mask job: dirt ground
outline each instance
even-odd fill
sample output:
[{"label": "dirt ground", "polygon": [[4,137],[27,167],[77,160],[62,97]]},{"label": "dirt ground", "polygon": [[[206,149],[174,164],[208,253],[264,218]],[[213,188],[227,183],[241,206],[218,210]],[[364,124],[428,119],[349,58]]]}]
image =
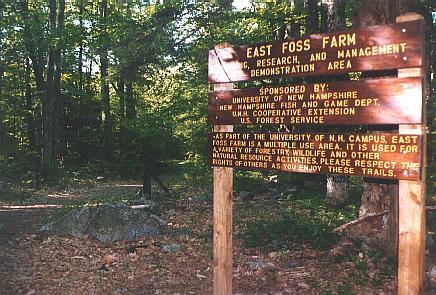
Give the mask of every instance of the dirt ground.
[{"label": "dirt ground", "polygon": [[[178,191],[179,202],[162,202],[161,215],[173,229],[189,229],[184,233],[167,235],[159,238],[105,245],[88,237],[80,238],[51,236],[46,237],[35,234],[35,230],[51,216],[58,214],[66,206],[97,199],[101,196],[108,194],[122,198],[126,195],[132,195],[140,188],[138,183],[125,183],[117,181],[81,188],[71,188],[39,192],[38,198],[30,200],[28,204],[14,207],[4,202],[0,207],[0,294],[208,294],[212,294],[212,206],[210,201],[191,198],[186,194],[199,195],[206,192]],[[335,261],[329,251],[317,251],[304,244],[293,250],[266,252],[256,248],[246,249],[239,238],[239,232],[235,228],[234,249],[233,294],[395,294],[395,276],[381,276],[382,262],[376,262],[362,253],[356,259]],[[275,204],[254,199],[249,206],[274,211]],[[236,216],[248,206],[240,200],[235,200],[234,211]],[[365,282],[369,278],[377,279],[377,286]],[[360,268],[359,259],[365,260],[365,269]],[[167,250],[167,245],[178,245],[175,250]]]}]

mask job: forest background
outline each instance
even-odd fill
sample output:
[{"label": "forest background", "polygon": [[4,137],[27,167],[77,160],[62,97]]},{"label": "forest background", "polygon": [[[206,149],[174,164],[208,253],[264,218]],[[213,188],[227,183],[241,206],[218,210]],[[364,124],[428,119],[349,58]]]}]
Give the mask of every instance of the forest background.
[{"label": "forest background", "polygon": [[[207,83],[207,52],[222,41],[237,45],[254,43],[276,39],[293,38],[310,34],[360,26],[393,22],[400,13],[414,11],[423,14],[427,21],[429,96],[427,100],[427,124],[429,129],[428,186],[428,201],[434,202],[435,141],[436,83],[434,79],[436,55],[436,15],[434,1],[372,1],[374,6],[362,1],[229,1],[184,1],[180,0],[154,1],[131,0],[123,1],[50,0],[46,1],[27,0],[17,1],[1,0],[0,8],[0,182],[13,184],[12,192],[3,195],[4,199],[23,196],[21,188],[37,189],[50,185],[61,185],[101,176],[111,179],[142,179],[144,170],[152,171],[153,175],[177,174],[193,185],[210,188],[211,180],[210,168],[206,163],[206,139],[211,127],[207,122],[207,95],[212,86]],[[348,183],[351,190],[349,202],[359,208],[362,198],[389,193],[389,189],[368,183],[360,178],[349,178]],[[276,173],[247,171],[237,171],[236,176],[236,189],[258,188]],[[320,194],[325,194],[326,177],[300,174],[278,174],[281,181],[297,184],[309,179],[319,183]],[[287,78],[236,84],[238,88],[281,83],[296,83],[304,80]],[[369,204],[362,214],[386,209],[383,204]],[[343,205],[345,201],[331,201]],[[327,130],[339,131],[338,127]]]},{"label": "forest background", "polygon": [[[328,30],[327,17],[316,1],[246,1],[244,9],[236,9],[230,1],[78,1],[13,1],[1,0],[0,5],[0,164],[0,175],[37,186],[69,173],[91,170],[127,177],[139,177],[145,162],[156,164],[171,160],[183,160],[191,162],[205,171],[206,135],[211,128],[207,121],[207,94],[210,89],[207,79],[207,53],[214,45],[225,42],[237,45],[253,43],[275,39],[295,37]],[[351,28],[358,1],[344,1],[335,14],[343,19],[337,29]],[[428,104],[428,127],[434,131],[435,93],[432,79]],[[436,53],[434,32],[428,42],[433,63],[429,68],[432,78]],[[279,82],[274,80],[250,83],[240,83],[239,87]],[[420,3],[429,15],[434,8],[431,1]],[[429,163],[433,163],[433,154],[430,152]]]}]

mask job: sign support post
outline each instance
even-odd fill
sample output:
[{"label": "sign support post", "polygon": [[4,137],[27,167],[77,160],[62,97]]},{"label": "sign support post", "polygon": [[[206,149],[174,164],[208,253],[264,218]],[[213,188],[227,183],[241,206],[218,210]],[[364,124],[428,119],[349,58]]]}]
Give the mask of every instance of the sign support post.
[{"label": "sign support post", "polygon": [[[221,167],[213,167],[213,214],[214,218],[213,229],[213,253],[214,257],[213,264],[213,295],[228,295],[232,294],[232,275],[233,255],[232,236],[233,186],[233,168]],[[213,125],[213,132],[233,132],[233,125]],[[233,83],[220,83],[214,85],[214,91],[233,90]],[[225,43],[215,46],[215,49],[229,47],[229,44]]]},{"label": "sign support post", "polygon": [[[425,103],[425,63],[423,43],[424,18],[414,12],[397,17],[397,23],[281,41],[274,41],[257,44],[231,47],[227,44],[221,44],[209,51],[209,82],[214,83],[214,91],[209,94],[209,121],[213,126],[213,133],[209,135],[209,163],[213,166],[214,224],[213,239],[214,258],[213,265],[214,272],[213,294],[232,295],[232,217],[233,167],[253,169],[271,169],[283,171],[310,173],[330,173],[380,178],[399,179],[398,216],[398,295],[423,294],[425,235],[426,128]],[[399,124],[399,134],[343,134],[233,133],[233,124],[287,124],[298,124],[357,125]],[[398,79],[380,79],[371,81],[322,83],[295,85],[270,86],[257,89],[243,89],[232,91],[234,82],[285,76],[301,77],[378,70],[398,70]]]},{"label": "sign support post", "polygon": [[[422,96],[423,109],[422,124],[406,125],[399,125],[399,134],[414,134],[422,136],[422,168],[420,181],[399,180],[399,210],[398,225],[399,229],[398,254],[398,281],[397,292],[399,295],[422,294],[423,290],[424,270],[425,242],[425,213],[426,183],[426,134],[425,95]],[[398,70],[398,77],[424,77],[425,81],[425,65],[419,68],[401,69]],[[409,13],[397,17],[397,23],[422,19],[421,15],[414,13]],[[425,89],[425,82],[423,86]]]}]

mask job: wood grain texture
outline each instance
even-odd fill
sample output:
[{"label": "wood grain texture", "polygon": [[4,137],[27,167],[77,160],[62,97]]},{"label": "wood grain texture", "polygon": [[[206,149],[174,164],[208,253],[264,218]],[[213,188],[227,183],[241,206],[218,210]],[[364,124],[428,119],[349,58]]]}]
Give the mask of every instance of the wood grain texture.
[{"label": "wood grain texture", "polygon": [[290,172],[348,175],[390,179],[396,179],[419,180],[421,167],[421,137],[413,135],[397,135],[390,133],[353,134],[299,133],[257,133],[209,133],[209,164],[213,166],[229,167],[258,170],[276,170]]},{"label": "wood grain texture", "polygon": [[[403,180],[399,181],[399,231],[398,266],[398,287],[397,291],[399,295],[423,294],[425,243],[425,208],[426,174],[426,148],[422,149],[422,174],[421,181],[409,181]],[[415,125],[399,125],[399,134],[415,134],[421,136],[422,140],[422,146],[426,147],[427,143],[426,138],[426,129],[425,124],[419,124]],[[424,66],[419,68],[403,69],[398,70],[398,77],[425,77],[424,70]],[[397,18],[397,22],[404,22],[422,19],[421,15],[414,13],[408,13]],[[423,108],[423,122],[426,122],[426,117],[425,108]],[[420,98],[424,101],[425,95]]]},{"label": "wood grain texture", "polygon": [[365,71],[388,70],[403,68],[421,67],[423,60],[423,21],[419,20],[405,23],[369,27],[345,31],[339,31],[332,33],[311,35],[305,38],[282,41],[275,41],[251,45],[219,48],[209,51],[209,68],[208,78],[210,83],[224,83],[284,76],[296,77],[338,74],[355,71]]},{"label": "wood grain texture", "polygon": [[[228,295],[232,294],[232,272],[233,256],[232,233],[233,193],[233,169],[224,167],[215,167],[213,170],[213,213],[214,217],[213,230],[213,251],[214,255],[213,268],[213,293],[216,295]],[[233,89],[233,83],[224,83],[214,85],[214,91],[220,91],[229,90]],[[213,127],[214,132],[233,132],[233,126],[229,125],[219,125]],[[230,46],[225,43],[216,46],[216,49]]]},{"label": "wood grain texture", "polygon": [[208,108],[209,120],[210,124],[230,124],[237,125],[266,124],[282,124],[291,125],[298,124],[335,125],[372,125],[410,123],[421,123],[422,105],[422,78],[392,78],[390,79],[372,79],[372,80],[298,84],[270,87],[242,89],[226,91],[210,91]]}]

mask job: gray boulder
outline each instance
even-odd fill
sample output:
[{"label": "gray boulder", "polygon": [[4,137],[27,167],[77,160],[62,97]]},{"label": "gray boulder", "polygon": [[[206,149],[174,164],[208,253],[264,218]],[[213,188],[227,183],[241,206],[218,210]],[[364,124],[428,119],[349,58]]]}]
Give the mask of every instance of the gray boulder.
[{"label": "gray boulder", "polygon": [[176,252],[180,251],[181,247],[180,244],[174,243],[172,244],[168,244],[163,246],[162,249],[164,252],[173,253],[171,252]]},{"label": "gray boulder", "polygon": [[79,237],[87,234],[95,238],[104,243],[110,243],[123,240],[123,241],[136,240],[140,238],[160,235],[166,232],[167,228],[165,221],[156,216],[120,203],[114,204],[105,204],[95,207],[85,207],[73,210],[60,218],[41,227],[38,231],[43,234],[68,235]]},{"label": "gray boulder", "polygon": [[90,218],[91,214],[91,208],[87,207],[83,207],[81,208],[75,209],[69,212],[63,216],[54,221],[48,223],[42,226],[38,231],[40,233],[50,234],[57,235],[69,235],[77,237],[82,237],[86,232]]}]

